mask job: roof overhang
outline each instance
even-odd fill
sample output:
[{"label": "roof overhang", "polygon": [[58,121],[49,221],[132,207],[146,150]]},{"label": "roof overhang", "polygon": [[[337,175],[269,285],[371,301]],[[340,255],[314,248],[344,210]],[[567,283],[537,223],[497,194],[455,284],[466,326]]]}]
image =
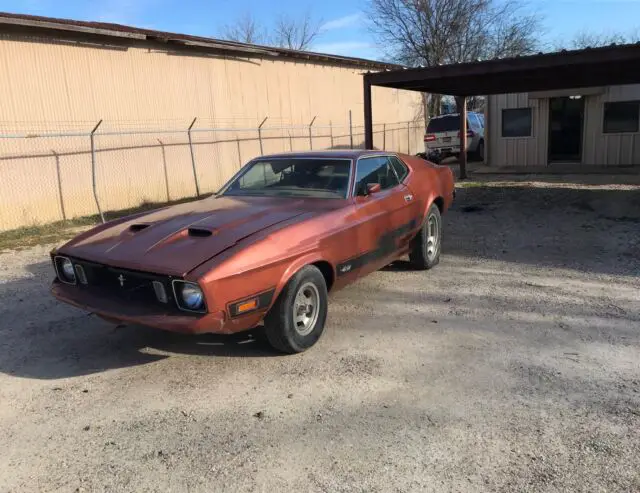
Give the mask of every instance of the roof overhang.
[{"label": "roof overhang", "polygon": [[523,57],[439,66],[426,68],[404,69],[365,74],[365,84],[423,92],[461,96],[484,95],[527,92],[640,83],[640,44],[635,44],[542,54]]}]

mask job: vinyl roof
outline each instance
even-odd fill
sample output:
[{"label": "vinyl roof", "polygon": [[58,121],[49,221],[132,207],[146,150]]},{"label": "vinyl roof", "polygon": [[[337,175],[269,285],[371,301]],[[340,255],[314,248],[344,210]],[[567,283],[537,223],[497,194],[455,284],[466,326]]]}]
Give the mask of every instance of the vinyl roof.
[{"label": "vinyl roof", "polygon": [[640,83],[640,43],[558,52],[505,59],[498,59],[425,68],[397,69],[365,74],[365,83],[378,86],[457,96],[466,96],[526,92]]},{"label": "vinyl roof", "polygon": [[202,51],[214,51],[239,56],[282,57],[352,66],[359,66],[370,69],[381,70],[402,67],[397,65],[359,58],[333,55],[250,44],[190,35],[145,29],[112,23],[91,22],[0,12],[0,28],[25,28],[42,31],[49,31],[53,33],[71,32],[77,35],[96,36],[160,42],[176,46],[180,46]]}]

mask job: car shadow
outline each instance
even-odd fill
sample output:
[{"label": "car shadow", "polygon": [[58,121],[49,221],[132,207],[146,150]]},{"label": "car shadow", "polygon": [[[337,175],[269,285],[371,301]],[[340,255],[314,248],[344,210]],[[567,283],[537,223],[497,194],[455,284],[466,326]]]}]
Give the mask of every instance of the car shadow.
[{"label": "car shadow", "polygon": [[49,294],[49,286],[53,276],[48,262],[41,262],[27,266],[27,271],[23,277],[8,280],[0,284],[0,372],[25,378],[56,379],[99,373],[109,370],[151,364],[167,358],[172,354],[178,354],[233,358],[238,357],[274,357],[280,355],[266,344],[261,327],[238,334],[227,335],[205,334],[196,336],[177,334],[135,325],[115,326],[95,316],[57,301]]},{"label": "car shadow", "polygon": [[407,259],[399,259],[384,267],[380,270],[384,272],[401,272],[414,271],[416,270]]}]

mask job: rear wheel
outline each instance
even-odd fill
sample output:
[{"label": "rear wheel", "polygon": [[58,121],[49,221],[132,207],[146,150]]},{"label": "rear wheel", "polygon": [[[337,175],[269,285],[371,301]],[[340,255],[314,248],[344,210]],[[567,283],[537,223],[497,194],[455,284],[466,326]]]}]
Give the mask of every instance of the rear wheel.
[{"label": "rear wheel", "polygon": [[442,221],[440,211],[436,204],[432,204],[427,215],[427,218],[421,229],[412,241],[412,248],[409,255],[411,265],[415,268],[421,270],[430,269],[438,264],[440,258],[442,234]]},{"label": "rear wheel", "polygon": [[480,141],[476,150],[476,152],[475,156],[478,161],[483,162],[484,160],[485,149],[484,148],[484,141]]},{"label": "rear wheel", "polygon": [[287,353],[296,353],[304,351],[316,343],[323,332],[327,314],[327,306],[328,302],[326,282],[320,270],[310,265],[304,267],[292,277],[265,318],[265,334],[270,345],[280,351]]}]

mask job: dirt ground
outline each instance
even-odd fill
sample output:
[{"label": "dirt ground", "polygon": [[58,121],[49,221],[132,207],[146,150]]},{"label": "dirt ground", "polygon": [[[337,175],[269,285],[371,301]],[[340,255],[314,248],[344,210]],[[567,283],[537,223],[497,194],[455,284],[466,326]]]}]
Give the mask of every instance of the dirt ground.
[{"label": "dirt ground", "polygon": [[427,273],[410,271],[401,261],[332,296],[327,330],[318,345],[300,356],[277,356],[253,337],[182,337],[137,327],[116,328],[80,311],[55,302],[46,292],[52,276],[46,245],[0,255],[0,491],[268,491],[272,492],[503,491],[640,491],[640,186],[576,186],[570,179],[522,178],[506,183],[461,187],[455,207],[445,217],[444,252],[440,266]]}]

